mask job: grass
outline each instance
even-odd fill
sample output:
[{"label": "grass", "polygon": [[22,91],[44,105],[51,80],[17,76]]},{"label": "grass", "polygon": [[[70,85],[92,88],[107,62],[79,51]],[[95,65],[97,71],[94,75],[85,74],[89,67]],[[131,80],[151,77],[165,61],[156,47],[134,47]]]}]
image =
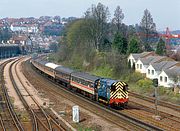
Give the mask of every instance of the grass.
[{"label": "grass", "polygon": [[[88,71],[92,74],[97,76],[106,77],[104,78],[120,79],[128,83],[130,91],[137,92],[135,93],[143,94],[148,96],[152,96],[154,93],[154,88],[152,84],[152,80],[146,79],[144,75],[140,73],[130,71],[125,74],[120,74],[120,76],[118,78],[115,74],[116,71],[102,59],[102,54],[98,54],[97,56],[96,54],[96,61],[94,64],[94,66],[90,67]],[[180,103],[180,94],[176,94],[170,89],[162,87],[159,88],[159,93],[160,99],[176,103]],[[74,57],[72,61],[66,60],[68,61],[64,61],[61,63],[59,64],[65,65],[68,67],[78,70],[82,71],[86,71],[87,67],[83,67],[83,60],[81,57],[73,56]],[[49,56],[49,58],[51,61],[58,62],[58,56],[53,54]],[[103,63],[105,64],[102,64]]]},{"label": "grass", "polygon": [[91,73],[98,76],[104,77],[113,78],[113,70],[110,66],[106,65],[105,66],[101,66],[96,68],[92,71],[89,73]]}]

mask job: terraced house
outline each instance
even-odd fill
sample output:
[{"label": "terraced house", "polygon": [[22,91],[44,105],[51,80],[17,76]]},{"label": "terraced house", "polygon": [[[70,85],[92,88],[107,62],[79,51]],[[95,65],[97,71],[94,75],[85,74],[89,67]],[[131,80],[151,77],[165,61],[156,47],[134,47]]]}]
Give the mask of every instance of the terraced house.
[{"label": "terraced house", "polygon": [[[130,54],[128,58],[128,62],[131,62],[131,65],[133,65],[133,61],[135,65],[135,71],[144,74],[147,78],[152,79],[158,79],[158,82],[159,86],[169,87],[173,87],[179,85],[180,85],[180,63],[169,58],[165,56],[159,56],[151,52],[143,52],[145,53]],[[144,54],[150,54],[148,55],[142,55]]]},{"label": "terraced house", "polygon": [[135,64],[139,58],[144,58],[149,56],[153,56],[156,54],[153,52],[144,52],[142,53],[131,53],[128,58],[128,63],[129,61],[132,68],[133,66],[133,64]]}]

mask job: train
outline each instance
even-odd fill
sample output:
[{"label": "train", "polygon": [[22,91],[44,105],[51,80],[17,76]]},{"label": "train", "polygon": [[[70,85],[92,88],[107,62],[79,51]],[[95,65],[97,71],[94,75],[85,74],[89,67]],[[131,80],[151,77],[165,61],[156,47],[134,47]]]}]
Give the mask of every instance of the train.
[{"label": "train", "polygon": [[128,95],[128,85],[126,82],[122,81],[115,80],[108,78],[103,78],[99,76],[92,75],[88,73],[74,70],[70,68],[60,65],[55,64],[47,61],[40,58],[34,58],[32,59],[31,60],[31,64],[39,71],[54,81],[62,85],[66,88],[77,92],[95,101],[106,104],[107,105],[113,107],[123,108],[127,106],[129,98]]}]

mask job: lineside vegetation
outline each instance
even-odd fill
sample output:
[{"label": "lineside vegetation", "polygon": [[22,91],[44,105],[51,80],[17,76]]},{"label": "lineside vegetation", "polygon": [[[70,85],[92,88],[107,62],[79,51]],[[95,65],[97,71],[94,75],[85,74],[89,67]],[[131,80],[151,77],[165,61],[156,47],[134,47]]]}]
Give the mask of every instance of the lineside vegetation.
[{"label": "lineside vegetation", "polygon": [[[127,58],[130,53],[139,53],[145,51],[155,51],[161,55],[165,55],[165,42],[161,39],[152,39],[148,37],[148,34],[157,34],[156,27],[151,14],[146,8],[140,24],[132,25],[127,25],[122,22],[125,16],[119,5],[114,12],[114,17],[110,20],[110,15],[108,7],[100,3],[97,5],[93,5],[85,12],[83,17],[75,20],[67,24],[62,37],[60,41],[59,48],[58,52],[49,56],[49,60],[54,61],[58,63],[63,64],[72,68],[89,72],[93,74],[105,77],[111,77],[111,78],[124,80],[130,84],[130,90],[135,91],[140,93],[144,93],[151,92],[148,94],[152,95],[153,89],[152,81],[146,79],[141,74],[135,73],[133,69],[130,69],[128,65]],[[145,38],[137,36],[137,32],[144,32]]]}]

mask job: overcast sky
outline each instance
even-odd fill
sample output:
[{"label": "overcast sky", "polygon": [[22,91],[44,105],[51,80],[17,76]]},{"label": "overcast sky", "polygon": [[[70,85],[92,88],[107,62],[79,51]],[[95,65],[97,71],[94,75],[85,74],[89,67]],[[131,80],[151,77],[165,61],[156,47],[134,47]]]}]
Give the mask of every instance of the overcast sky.
[{"label": "overcast sky", "polygon": [[180,0],[0,0],[0,16],[1,18],[8,17],[28,17],[30,16],[37,17],[45,15],[53,16],[58,15],[62,17],[67,17],[72,16],[79,17],[83,16],[83,14],[92,4],[96,4],[99,2],[109,7],[110,12],[112,18],[115,8],[119,5],[120,5],[125,15],[124,22],[124,23],[129,24],[133,24],[140,23],[140,21],[143,15],[143,11],[147,8],[151,13],[156,24],[158,30],[164,30],[167,26],[168,28],[169,26],[170,30],[180,29]]}]

